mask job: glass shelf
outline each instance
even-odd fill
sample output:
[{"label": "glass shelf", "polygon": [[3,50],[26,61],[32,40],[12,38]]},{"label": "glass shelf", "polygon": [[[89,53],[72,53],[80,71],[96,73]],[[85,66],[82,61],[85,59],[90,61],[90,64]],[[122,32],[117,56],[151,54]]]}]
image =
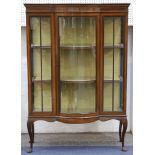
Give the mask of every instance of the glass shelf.
[{"label": "glass shelf", "polygon": [[39,48],[46,49],[50,49],[52,47],[50,46],[45,46],[35,45],[31,45],[31,48]]},{"label": "glass shelf", "polygon": [[96,48],[96,45],[91,45],[93,44],[87,45],[73,45],[69,44],[71,45],[67,44],[69,45],[60,45],[60,48],[65,50],[72,49],[77,49],[75,50],[80,49],[91,49]]},{"label": "glass shelf", "polygon": [[110,79],[112,80],[104,80],[105,83],[112,83],[113,81],[116,82],[122,82],[122,80],[114,80]]},{"label": "glass shelf", "polygon": [[68,79],[64,80],[62,78],[61,82],[64,83],[78,83],[76,84],[81,83],[95,83],[97,81],[94,79],[80,79],[82,80],[78,79],[72,80],[69,79],[67,80]]},{"label": "glass shelf", "polygon": [[109,44],[105,44],[104,47],[105,48],[124,48],[124,44],[117,44],[113,45]]},{"label": "glass shelf", "polygon": [[46,83],[51,83],[51,80],[36,80],[32,79],[32,82],[37,83],[41,82]]},{"label": "glass shelf", "polygon": [[122,76],[120,77],[115,77],[115,79],[113,79],[109,77],[110,78],[106,77],[104,78],[103,82],[110,83],[114,82],[112,81],[117,82],[123,82],[123,77]]}]

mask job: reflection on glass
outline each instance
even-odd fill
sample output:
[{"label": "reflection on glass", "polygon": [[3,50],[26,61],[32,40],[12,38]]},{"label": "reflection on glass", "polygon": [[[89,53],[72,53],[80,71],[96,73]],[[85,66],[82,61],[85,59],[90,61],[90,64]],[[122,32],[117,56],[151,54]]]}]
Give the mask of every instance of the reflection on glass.
[{"label": "reflection on glass", "polygon": [[60,69],[61,91],[61,105],[60,105],[62,113],[86,113],[95,112],[95,96],[96,89],[95,85],[96,77],[96,21],[95,17],[59,17],[59,39],[60,65]]},{"label": "reflection on glass", "polygon": [[103,18],[104,22],[104,105],[103,110],[106,111],[122,111],[122,103],[123,97],[122,99],[123,89],[123,67],[122,69],[123,63],[123,38],[122,34],[123,26],[123,18],[121,17],[105,17]]},{"label": "reflection on glass", "polygon": [[[31,36],[31,50],[32,70],[32,93],[33,107],[33,111],[38,112],[50,112],[52,108],[51,101],[52,103],[51,94],[51,49],[50,47],[51,43],[51,39],[50,26],[51,28],[50,19],[51,21],[50,17],[32,17],[30,18]],[[43,48],[47,46],[50,46],[47,48]]]}]

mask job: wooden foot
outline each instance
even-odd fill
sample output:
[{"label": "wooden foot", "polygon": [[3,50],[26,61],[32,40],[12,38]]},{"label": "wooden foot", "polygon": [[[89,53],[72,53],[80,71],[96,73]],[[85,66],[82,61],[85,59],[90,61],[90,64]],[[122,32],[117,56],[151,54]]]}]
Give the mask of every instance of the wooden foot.
[{"label": "wooden foot", "polygon": [[27,152],[28,153],[32,153],[32,148],[29,148]]},{"label": "wooden foot", "polygon": [[30,142],[29,140],[30,146],[27,152],[27,153],[31,153],[33,150],[34,134],[34,122],[32,122],[28,120],[27,125],[28,132],[30,140]]},{"label": "wooden foot", "polygon": [[127,123],[128,125],[127,118],[125,118],[121,119],[121,120],[123,128],[121,140],[123,141],[121,141],[122,143],[122,151],[127,151],[127,150],[124,146],[124,141],[127,128]]},{"label": "wooden foot", "polygon": [[128,151],[126,147],[122,147],[121,151],[126,152]]},{"label": "wooden foot", "polygon": [[32,143],[34,143],[34,123],[32,123]]}]

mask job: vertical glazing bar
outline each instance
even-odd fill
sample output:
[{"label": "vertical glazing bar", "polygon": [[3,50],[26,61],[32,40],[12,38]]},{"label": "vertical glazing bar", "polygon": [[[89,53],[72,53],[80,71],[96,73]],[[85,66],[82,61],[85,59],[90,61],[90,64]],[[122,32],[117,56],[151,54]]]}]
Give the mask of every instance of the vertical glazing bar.
[{"label": "vertical glazing bar", "polygon": [[[31,25],[32,20],[31,22],[32,18],[30,16],[29,20],[30,24],[30,34],[29,32],[30,38],[30,56],[32,65],[31,63],[32,66],[33,62],[33,59],[34,55],[33,54],[33,50],[31,46],[32,44],[32,35],[33,33]],[[32,91],[33,93],[33,95],[31,95],[32,99],[32,109],[34,109],[34,83],[32,82],[31,93]],[[31,67],[31,74],[32,76],[33,74],[33,67]],[[31,76],[31,82],[32,80],[32,78],[34,77]]]},{"label": "vertical glazing bar", "polygon": [[54,35],[55,37],[54,30],[56,30],[55,27],[54,23],[55,17],[56,16],[51,15],[50,20],[50,28],[51,38],[50,42],[51,40],[51,46],[50,44],[51,48],[51,52],[50,50],[51,54],[51,67],[52,65],[51,70],[51,86],[50,84],[51,90],[51,102],[52,100],[51,105],[51,110],[55,115],[56,111],[55,112],[56,104],[56,93],[55,89],[56,91],[56,87],[55,84],[56,86],[55,74],[56,76],[55,71],[55,63],[56,65],[55,58],[55,52],[52,51],[56,51],[55,48],[56,43],[55,42]]},{"label": "vertical glazing bar", "polygon": [[100,66],[101,66],[101,68],[100,75],[101,73],[100,77],[102,77],[100,83],[101,81],[101,85],[100,89],[102,96],[101,94],[101,98],[100,103],[102,103],[101,106],[102,104],[101,108],[103,111],[104,113],[104,94],[103,96],[104,92],[104,79],[105,81],[104,76],[104,54],[105,50],[104,45],[105,47],[104,38],[105,33],[104,35],[104,33],[105,29],[104,31],[105,27],[104,23],[105,17],[103,16],[104,17],[100,16],[100,24],[98,25],[101,25],[100,29],[98,30],[100,30],[102,35],[103,35],[101,39],[100,46],[103,51],[103,52],[100,53],[100,59],[102,63]]},{"label": "vertical glazing bar", "polygon": [[115,35],[114,30],[115,32],[114,28],[115,22],[114,24],[115,20],[114,22],[114,16],[113,19],[113,71],[112,84],[112,111],[114,111],[114,37]]},{"label": "vertical glazing bar", "polygon": [[57,96],[59,96],[58,99],[58,104],[57,113],[60,113],[61,111],[61,89],[62,84],[60,80],[60,51],[61,53],[60,44],[60,31],[59,33],[60,29],[60,18],[64,18],[62,17],[57,17],[58,23],[57,21],[58,25],[56,27],[58,26],[58,33],[57,31],[58,38],[58,42],[57,46],[58,44],[57,50],[58,48],[57,56],[58,54],[58,60],[57,58],[58,62],[58,66],[57,71],[58,69],[58,75],[57,73],[58,77],[58,82],[59,80],[58,85],[58,90],[57,94],[60,94],[60,95]]},{"label": "vertical glazing bar", "polygon": [[[120,53],[121,51],[120,56],[120,107],[122,110],[123,106],[122,108],[122,103],[123,95],[122,97],[123,90],[122,92],[123,86],[122,82],[123,84],[123,52],[124,48],[120,48]],[[123,17],[121,17],[121,45],[122,43],[124,47],[124,40],[123,33],[124,33],[123,30],[124,32],[123,28],[124,30],[123,23]]]},{"label": "vertical glazing bar", "polygon": [[42,38],[41,29],[41,16],[40,19],[40,48],[41,62],[41,103],[42,113],[43,111],[43,90],[42,77],[42,40],[41,36]]},{"label": "vertical glazing bar", "polygon": [[[32,99],[32,104],[33,102],[32,107],[33,111],[34,109],[34,82],[32,82],[32,89],[31,87],[32,90],[31,91],[33,92]],[[33,62],[34,52],[33,54],[33,50],[34,49],[30,48],[31,58],[31,62]],[[33,67],[31,67],[31,75],[33,75]],[[33,78],[33,77],[32,76],[32,78]]]}]

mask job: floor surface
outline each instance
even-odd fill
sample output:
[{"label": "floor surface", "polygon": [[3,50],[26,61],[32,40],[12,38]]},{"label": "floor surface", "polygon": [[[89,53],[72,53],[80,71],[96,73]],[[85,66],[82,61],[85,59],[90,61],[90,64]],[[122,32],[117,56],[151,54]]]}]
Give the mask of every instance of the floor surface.
[{"label": "floor surface", "polygon": [[[53,153],[51,154],[58,155],[56,154],[63,155],[75,155],[90,154],[95,155],[97,152],[97,154],[104,153],[107,155],[122,155],[123,152],[124,154],[125,155],[132,155],[133,150],[132,147],[133,141],[132,134],[130,133],[126,133],[125,142],[125,146],[127,146],[128,150],[128,151],[124,153],[125,152],[120,151],[121,147],[121,143],[119,141],[119,137],[118,133],[58,133],[52,134],[54,133],[50,134],[35,134],[34,151],[32,155],[47,155]],[[28,140],[29,142],[29,139],[28,134],[22,134],[21,139],[22,150],[21,155],[26,155],[26,151],[29,145]]]}]

